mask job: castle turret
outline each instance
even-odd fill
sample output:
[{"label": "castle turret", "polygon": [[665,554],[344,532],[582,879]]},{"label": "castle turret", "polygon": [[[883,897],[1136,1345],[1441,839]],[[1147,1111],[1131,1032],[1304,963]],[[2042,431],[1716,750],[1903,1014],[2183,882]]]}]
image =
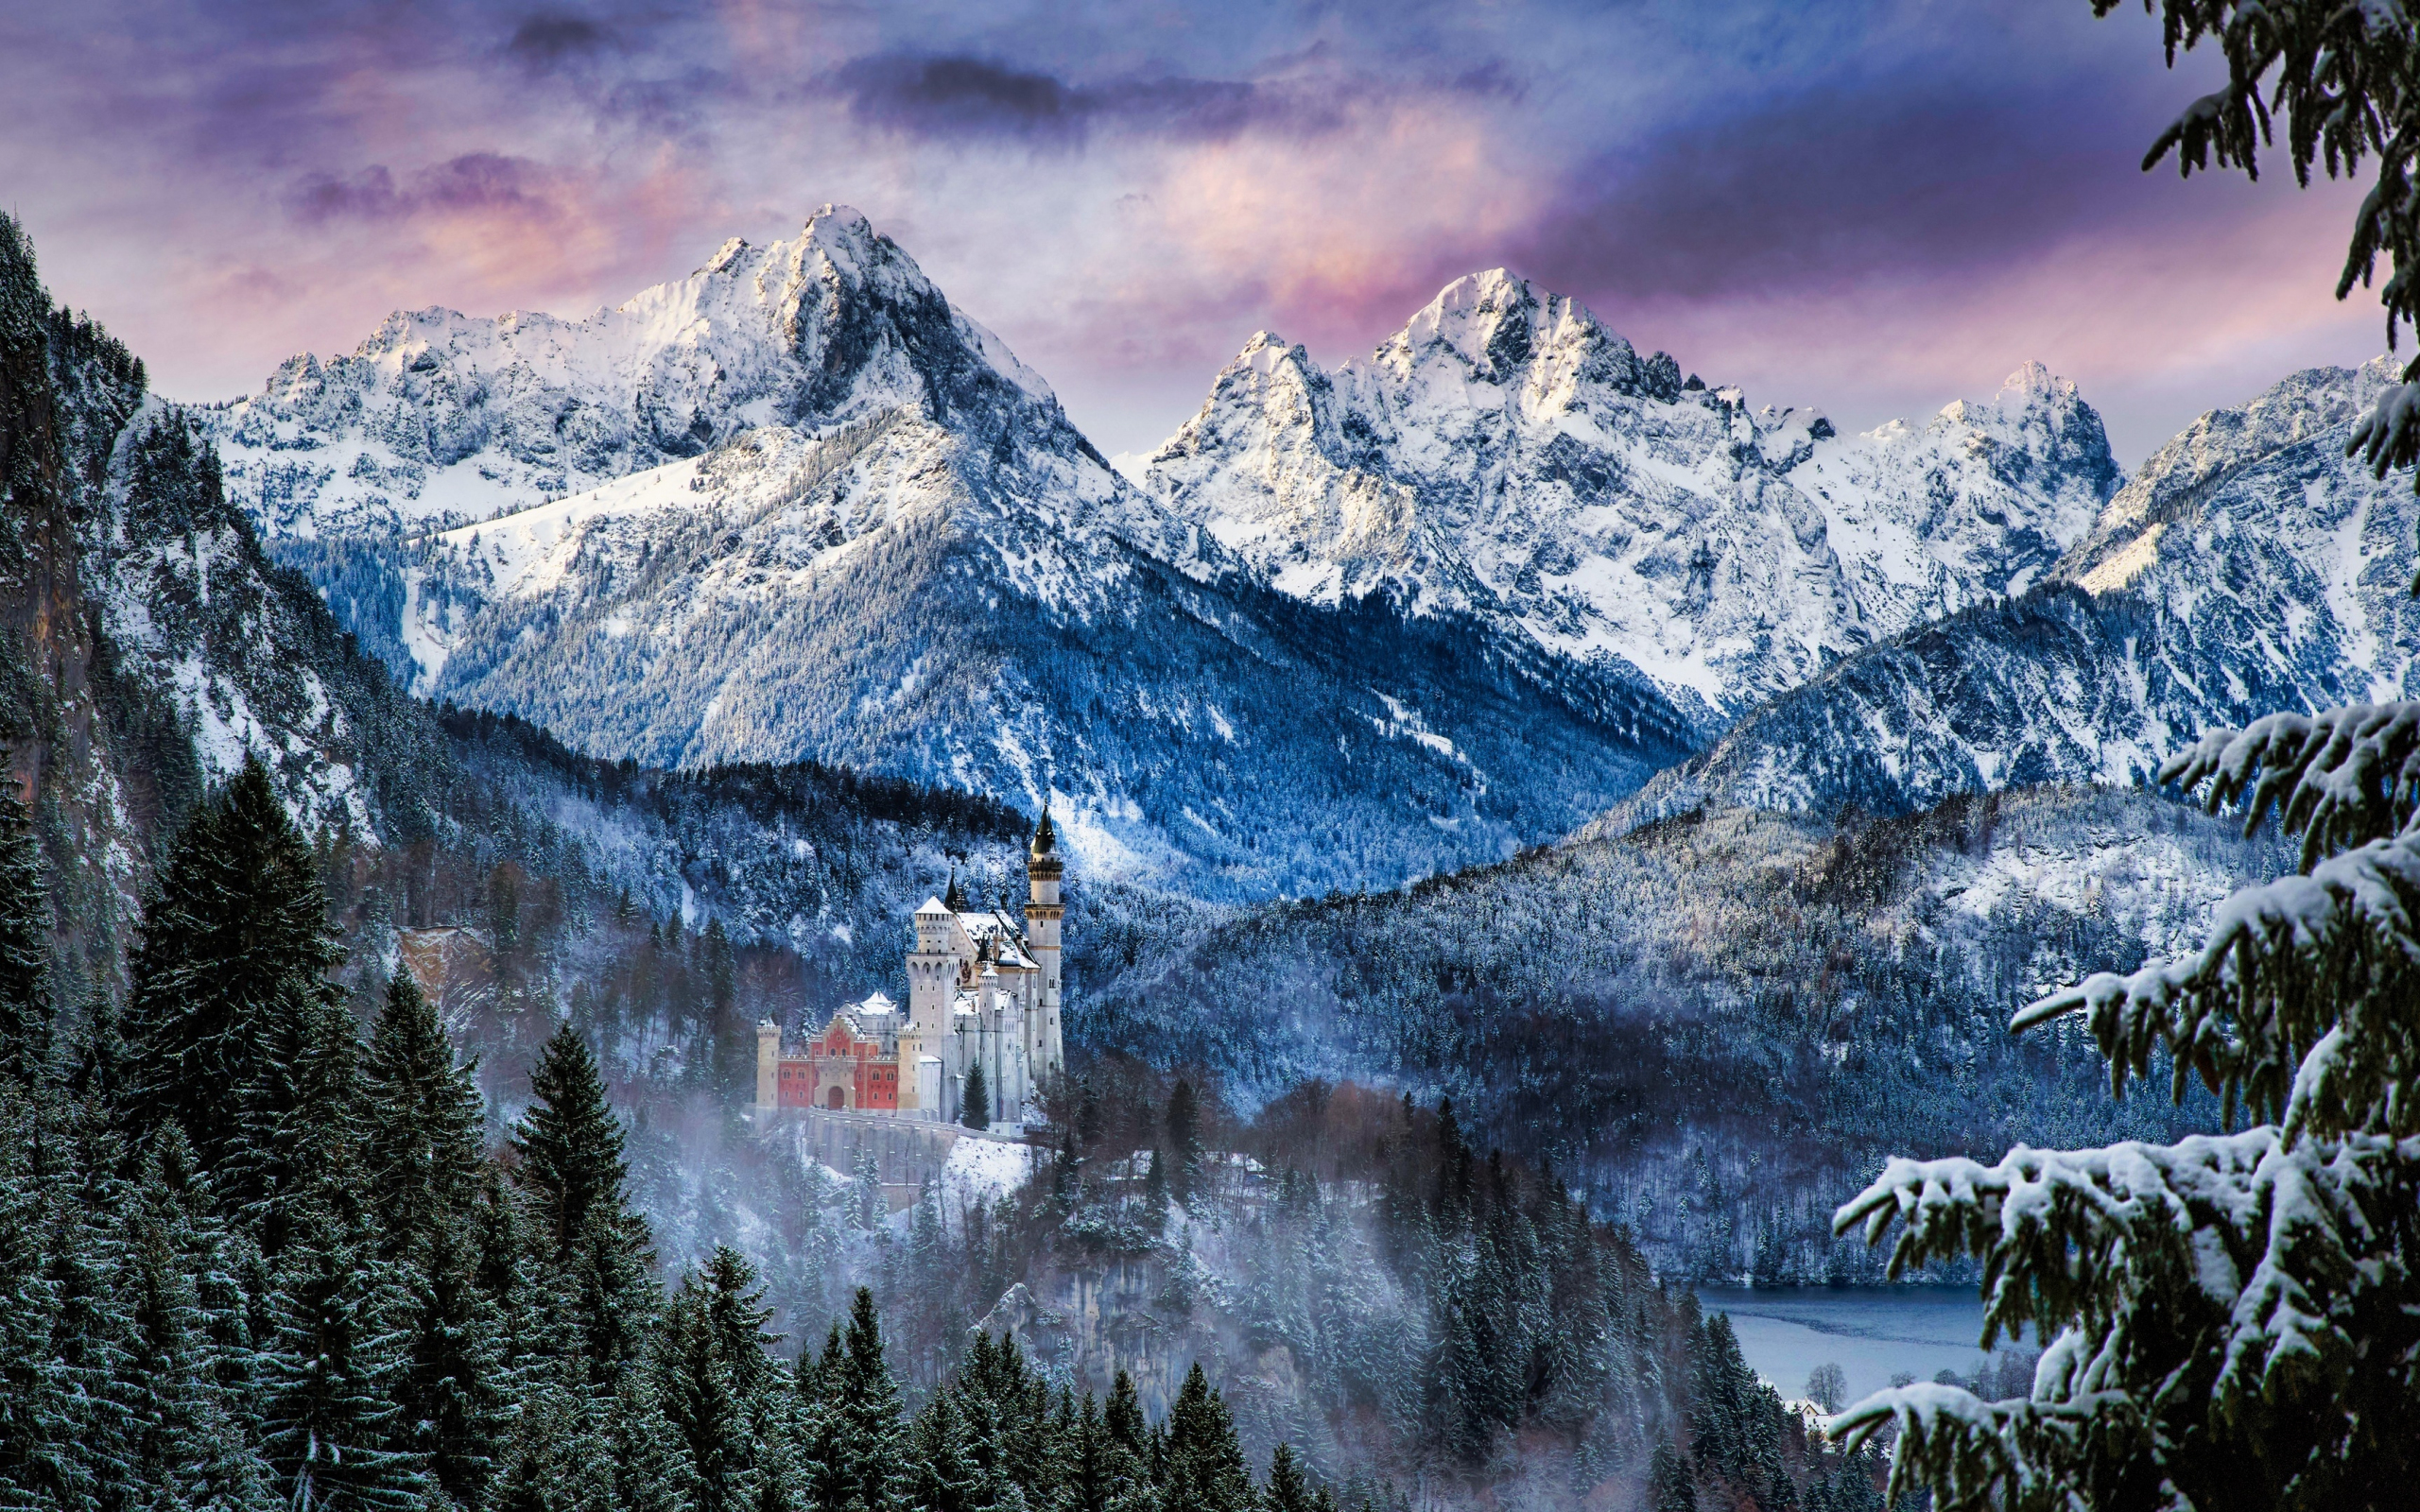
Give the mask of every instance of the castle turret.
[{"label": "castle turret", "polygon": [[908,955],[910,1030],[924,1048],[939,1043],[951,1028],[952,998],[956,988],[957,962],[953,947],[955,913],[942,899],[928,899],[913,915],[917,947]]},{"label": "castle turret", "polygon": [[1063,910],[1061,890],[1065,867],[1057,850],[1055,829],[1046,800],[1028,850],[1029,901],[1025,913],[1029,949],[1040,971],[1036,1021],[1027,1028],[1033,1049],[1031,1072],[1038,1076],[1054,1075],[1063,1068],[1061,1031],[1061,932]]},{"label": "castle turret", "polygon": [[756,1107],[759,1113],[770,1113],[778,1107],[778,1082],[781,1030],[771,1019],[761,1020],[757,1027]]}]

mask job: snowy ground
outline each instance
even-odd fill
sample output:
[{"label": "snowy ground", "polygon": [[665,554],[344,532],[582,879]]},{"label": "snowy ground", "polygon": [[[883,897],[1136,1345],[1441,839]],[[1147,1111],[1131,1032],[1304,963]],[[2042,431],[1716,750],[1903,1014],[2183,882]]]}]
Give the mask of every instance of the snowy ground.
[{"label": "snowy ground", "polygon": [[956,1143],[944,1166],[940,1185],[945,1211],[954,1217],[973,1204],[987,1204],[1013,1190],[1026,1179],[1031,1168],[1032,1149],[1026,1144],[981,1138],[962,1138]]}]

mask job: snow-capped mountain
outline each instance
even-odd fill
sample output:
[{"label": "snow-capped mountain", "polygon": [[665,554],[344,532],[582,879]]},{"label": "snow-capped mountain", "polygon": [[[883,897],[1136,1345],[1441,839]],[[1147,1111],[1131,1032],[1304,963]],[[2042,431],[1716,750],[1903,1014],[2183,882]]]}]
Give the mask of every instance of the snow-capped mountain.
[{"label": "snow-capped mountain", "polygon": [[2036,590],[2012,602],[1961,612],[1848,660],[1744,718],[1712,750],[1664,775],[1604,821],[1609,829],[1710,802],[1824,812],[1850,803],[1883,813],[1925,806],[1950,793],[2054,780],[2137,784],[2203,731],[2280,711],[2413,694],[2420,610],[2410,596],[2419,509],[2408,475],[2379,480],[2343,451],[2352,428],[2394,373],[2383,359],[2360,369],[2313,369],[2294,374],[2247,404],[2208,413],[2154,455]]},{"label": "snow-capped mountain", "polygon": [[1496,270],[1456,280],[1370,357],[1326,373],[1300,348],[1262,332],[1219,377],[1203,408],[1146,463],[1146,487],[1245,559],[1279,592],[1322,604],[1383,595],[1415,613],[1464,615],[1573,662],[1643,676],[1693,713],[1707,731],[1836,661],[1925,620],[2031,584],[2088,525],[2119,479],[2099,419],[2070,385],[2030,364],[1991,403],[1954,403],[1921,426],[1898,422],[1852,438],[1806,409],[1751,409],[1737,388],[1707,389],[1663,352],[1644,358],[1580,304]]},{"label": "snow-capped mountain", "polygon": [[958,786],[1034,809],[1049,799],[1085,865],[1223,895],[1384,884],[1547,838],[1624,794],[1691,744],[1690,726],[1651,687],[1543,658],[1530,646],[1480,644],[1450,615],[1405,624],[1388,606],[1318,606],[1266,590],[1231,552],[1128,483],[1068,422],[1049,389],[854,211],[826,208],[795,241],[759,249],[733,242],[700,272],[577,324],[516,316],[482,322],[442,311],[395,318],[351,359],[289,362],[263,394],[218,411],[237,490],[285,558],[309,571],[343,621],[427,696],[530,717],[590,753],[679,766],[811,759]]},{"label": "snow-capped mountain", "polygon": [[756,424],[839,424],[902,403],[929,402],[941,412],[992,413],[1022,403],[1055,411],[1051,390],[994,335],[955,310],[899,249],[850,208],[823,206],[796,239],[760,248],[735,237],[690,278],[658,286],[578,322],[520,311],[488,320],[440,308],[392,314],[354,353],[325,363],[307,353],[282,364],[261,390],[214,412],[229,490],[268,538],[468,522],[532,506],[685,456]]}]

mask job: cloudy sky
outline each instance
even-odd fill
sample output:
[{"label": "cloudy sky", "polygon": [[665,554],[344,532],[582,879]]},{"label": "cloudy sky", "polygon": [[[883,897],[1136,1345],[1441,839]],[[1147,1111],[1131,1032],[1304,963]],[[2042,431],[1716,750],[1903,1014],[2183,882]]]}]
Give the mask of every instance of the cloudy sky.
[{"label": "cloudy sky", "polygon": [[1982,394],[2029,357],[2078,380],[2130,464],[2191,416],[2313,362],[2355,362],[2384,345],[2375,301],[2331,299],[2356,190],[2138,171],[2143,148],[2211,76],[2208,59],[2165,69],[2155,26],[2136,9],[2096,22],[2086,0],[1685,0],[1676,3],[1456,0],[821,4],[788,0],[540,6],[430,0],[350,4],[65,0],[0,8],[0,203],[26,221],[55,292],[126,335],[174,398],[225,397],[252,387],[290,352],[350,351],[392,307],[533,308],[578,316],[694,268],[727,236],[783,237],[824,200],[855,204],[1060,388],[1073,417],[1109,452],[1150,447],[1192,410],[1218,369],[1255,329],[1274,329],[1330,363],[1366,352],[1456,274],[1500,265],[1582,300],[1634,342],[1761,402],[1817,404],[1854,427]]}]

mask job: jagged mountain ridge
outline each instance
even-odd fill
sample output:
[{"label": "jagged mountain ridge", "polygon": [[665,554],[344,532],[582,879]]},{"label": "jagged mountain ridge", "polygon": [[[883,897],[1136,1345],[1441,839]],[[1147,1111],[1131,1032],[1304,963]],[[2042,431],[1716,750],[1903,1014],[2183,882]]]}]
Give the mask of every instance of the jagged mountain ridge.
[{"label": "jagged mountain ridge", "polygon": [[[1559,834],[1689,747],[1694,730],[1652,687],[1478,638],[1454,615],[1408,620],[1384,604],[1334,609],[1270,593],[1228,550],[1133,488],[1069,424],[1050,392],[856,212],[826,208],[797,241],[756,251],[735,244],[699,274],[574,327],[521,316],[482,323],[442,312],[398,318],[345,364],[289,363],[266,394],[218,412],[251,508],[277,552],[311,571],[343,620],[428,696],[527,716],[591,753],[675,766],[814,759],[1060,808],[1080,860],[1099,872],[1173,882],[1210,897],[1392,884]],[[577,476],[625,473],[585,492],[406,541],[403,524],[459,518],[462,494],[514,505],[590,416],[661,416],[599,442]],[[400,437],[417,446],[414,514],[378,489]],[[316,469],[317,493],[270,482],[291,465]]]},{"label": "jagged mountain ridge", "polygon": [[540,504],[683,456],[759,424],[838,423],[900,404],[926,402],[942,412],[978,417],[1028,405],[1056,413],[1055,396],[992,334],[952,308],[906,256],[846,207],[823,206],[797,239],[758,248],[735,237],[694,274],[577,322],[526,311],[484,320],[441,308],[395,313],[351,354],[324,363],[307,353],[282,364],[260,391],[212,412],[231,492],[268,537],[308,536],[470,522]]},{"label": "jagged mountain ridge", "polygon": [[1949,794],[2053,779],[2131,785],[2152,781],[2161,762],[2210,729],[2238,726],[2269,713],[2411,695],[2420,620],[2409,593],[2419,514],[2409,477],[2376,478],[2344,450],[2352,428],[2393,375],[2384,358],[2360,369],[2296,372],[2247,404],[2212,411],[2153,455],[2038,589],[2008,603],[1958,613],[1848,660],[1751,713],[1708,751],[1668,772],[1590,829],[1601,833],[1710,803],[1824,812],[1850,805],[1886,814],[1919,809]]},{"label": "jagged mountain ridge", "polygon": [[1900,422],[1848,438],[1808,409],[1751,409],[1737,388],[1707,389],[1663,352],[1645,359],[1573,299],[1545,293],[1499,269],[1454,281],[1368,359],[1324,372],[1303,349],[1261,332],[1219,376],[1203,406],[1145,464],[1145,486],[1288,593],[1322,603],[1382,594],[1415,613],[1456,612],[1558,656],[1655,685],[1691,711],[1709,737],[1739,713],[1839,659],[1925,620],[2033,582],[2091,521],[2119,478],[2098,417],[2068,384],[2030,364],[1989,404],[1954,403],[1921,427]]}]

